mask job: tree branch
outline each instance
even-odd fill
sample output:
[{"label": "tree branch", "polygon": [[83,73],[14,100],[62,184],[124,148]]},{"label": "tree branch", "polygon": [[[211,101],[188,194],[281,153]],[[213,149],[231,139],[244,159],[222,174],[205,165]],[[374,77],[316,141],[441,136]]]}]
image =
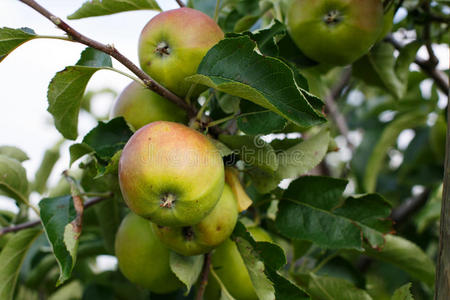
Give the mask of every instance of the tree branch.
[{"label": "tree branch", "polygon": [[397,227],[410,217],[410,216],[416,212],[425,205],[428,200],[430,193],[430,189],[425,189],[422,193],[405,201],[393,210],[391,214],[391,218],[395,223]]},{"label": "tree branch", "polygon": [[[40,220],[34,220],[32,221],[26,222],[18,225],[2,228],[0,228],[0,236],[12,232],[17,232],[21,230],[37,226],[42,223],[41,222]],[[98,203],[104,200],[111,198],[114,195],[111,193],[110,195],[102,197],[98,197],[92,198],[85,202],[84,207],[85,209]]]},{"label": "tree branch", "polygon": [[78,32],[66,23],[60,18],[54,15],[46,9],[33,0],[18,0],[27,5],[48,19],[67,34],[72,40],[96,49],[105,53],[113,57],[126,67],[144,82],[149,89],[166,98],[180,107],[187,111],[188,115],[191,117],[195,116],[195,110],[182,99],[164,87],[154,80],[126,57],[119,52],[113,45],[105,45],[87,37]]},{"label": "tree branch", "polygon": [[180,0],[175,0],[178,4],[180,7],[185,7],[185,4]]},{"label": "tree branch", "polygon": [[331,115],[331,117],[334,121],[339,131],[345,139],[349,147],[353,152],[354,146],[349,139],[349,130],[346,119],[340,112],[336,101],[342,93],[343,91],[348,85],[350,81],[352,72],[351,68],[347,68],[342,72],[340,80],[332,88],[328,94],[325,98],[327,112]]},{"label": "tree branch", "polygon": [[[436,66],[432,66],[429,62],[419,57],[416,57],[414,62],[429,76],[433,79],[439,89],[447,95],[449,94],[449,79],[446,74],[436,68]],[[392,35],[388,35],[385,40],[393,45],[396,49],[400,50],[404,47],[400,42],[394,39]]]},{"label": "tree branch", "polygon": [[209,253],[205,254],[203,268],[202,267],[201,278],[200,283],[198,289],[197,288],[196,300],[203,300],[203,296],[208,282],[209,272],[210,272],[211,258],[212,255],[210,251]]}]

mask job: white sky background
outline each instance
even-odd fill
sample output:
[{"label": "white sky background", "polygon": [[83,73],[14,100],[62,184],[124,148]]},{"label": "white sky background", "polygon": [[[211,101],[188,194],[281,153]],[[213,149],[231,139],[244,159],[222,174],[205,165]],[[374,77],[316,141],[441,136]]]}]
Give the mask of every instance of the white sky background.
[{"label": "white sky background", "polygon": [[[60,133],[55,129],[51,115],[47,111],[47,87],[52,77],[66,66],[75,64],[85,46],[64,41],[44,39],[37,39],[23,45],[10,54],[0,65],[0,145],[11,145],[19,147],[27,153],[31,160],[24,162],[30,180],[39,166],[45,150],[53,146],[61,137]],[[78,31],[105,44],[114,44],[116,48],[138,65],[137,46],[140,31],[156,12],[149,11],[133,11],[114,15],[67,21]],[[38,35],[63,35],[62,31],[56,28],[52,23],[30,8],[17,0],[0,0],[0,27],[9,27],[13,28],[26,27],[34,29]],[[112,88],[119,92],[130,82],[128,78],[111,71],[98,71],[89,82],[88,89],[97,90],[104,88]],[[80,7],[85,0],[38,0],[39,3],[56,15],[64,19]],[[67,141],[61,151],[62,158],[58,163],[50,179],[50,183],[56,183],[62,171],[68,168],[69,161],[68,146],[72,143]],[[82,113],[79,120],[79,139],[96,125],[96,121]],[[106,113],[110,110],[111,97],[104,96],[93,99],[93,107],[96,112]],[[441,61],[440,68],[448,68],[449,59],[448,46],[441,45],[435,48]],[[10,200],[0,197],[0,209],[17,210],[15,204]],[[178,7],[175,0],[157,0],[164,10]],[[39,195],[31,194],[32,203],[39,202]],[[114,61],[114,67],[127,72],[118,62]],[[395,19],[401,19],[401,10]],[[419,54],[427,53],[422,48]]]}]

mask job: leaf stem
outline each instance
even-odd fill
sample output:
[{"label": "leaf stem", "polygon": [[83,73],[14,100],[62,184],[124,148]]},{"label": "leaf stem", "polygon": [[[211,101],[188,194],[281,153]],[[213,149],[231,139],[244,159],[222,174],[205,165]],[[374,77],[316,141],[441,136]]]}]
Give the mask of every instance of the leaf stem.
[{"label": "leaf stem", "polygon": [[311,273],[315,273],[321,269],[324,266],[331,260],[336,257],[340,254],[340,251],[336,251],[336,252],[330,255],[321,261],[315,268],[311,270]]},{"label": "leaf stem", "polygon": [[40,35],[39,35],[37,36],[36,37],[36,38],[49,39],[61,40],[73,42],[75,41],[69,37],[59,36]]},{"label": "leaf stem", "polygon": [[238,114],[234,114],[224,118],[210,122],[207,126],[207,128],[219,125],[220,124],[221,124],[233,119],[234,118],[238,116]]},{"label": "leaf stem", "polygon": [[175,0],[178,4],[180,7],[185,7],[185,4],[180,0]]},{"label": "leaf stem", "polygon": [[145,87],[147,87],[147,85],[139,78],[131,75],[118,69],[108,67],[104,68],[104,69],[108,70],[113,71],[120,74],[125,76],[139,83]]},{"label": "leaf stem", "polygon": [[220,0],[216,0],[216,3],[214,15],[214,20],[217,24],[219,15],[220,7]]},{"label": "leaf stem", "polygon": [[226,294],[227,298],[226,296],[225,299],[234,299],[233,297],[228,291],[223,283],[220,279],[219,277],[214,270],[212,266],[210,266],[210,271],[211,275],[215,278],[221,288],[221,292]]},{"label": "leaf stem", "polygon": [[214,93],[211,93],[207,99],[206,99],[204,103],[200,109],[197,114],[196,118],[199,122],[201,120],[202,116],[208,105],[214,95]]}]

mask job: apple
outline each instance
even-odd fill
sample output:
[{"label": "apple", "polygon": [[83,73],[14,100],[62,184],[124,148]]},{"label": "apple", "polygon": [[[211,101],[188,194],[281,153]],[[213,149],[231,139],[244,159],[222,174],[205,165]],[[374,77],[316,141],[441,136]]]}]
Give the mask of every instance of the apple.
[{"label": "apple", "polygon": [[152,91],[146,88],[137,82],[132,82],[123,90],[117,99],[111,111],[110,117],[114,118],[122,115],[128,123],[136,130],[152,122],[161,120],[166,121],[185,123],[187,120],[186,112],[171,102]]},{"label": "apple", "polygon": [[196,255],[206,253],[226,240],[232,233],[236,223],[238,215],[238,207],[236,199],[230,187],[226,183],[221,198],[212,211],[199,223],[193,226],[181,227],[171,227],[161,226],[154,224],[154,231],[161,241],[171,249],[180,254],[186,256]]},{"label": "apple", "polygon": [[[179,96],[182,97],[186,96],[192,84],[184,80],[187,77],[196,74],[198,66],[209,49],[224,38],[224,33],[216,23],[210,17],[203,13],[193,9],[184,7],[163,12],[157,15],[148,22],[141,32],[139,43],[139,60],[142,69],[154,79]],[[207,87],[197,86],[193,92],[194,96],[200,94]]]},{"label": "apple", "polygon": [[290,5],[287,18],[288,29],[293,40],[304,54],[320,63],[335,65],[346,65],[351,63],[368,52],[370,48],[377,40],[381,32],[383,25],[383,8],[382,1],[378,0],[318,0],[314,1],[304,0],[293,0]]},{"label": "apple", "polygon": [[115,244],[115,253],[118,260],[119,268],[125,277],[133,283],[142,287],[148,289],[152,292],[162,294],[173,292],[182,286],[181,282],[177,278],[170,268],[169,259],[170,250],[158,239],[153,230],[151,222],[130,212],[122,221],[116,235]]},{"label": "apple", "polygon": [[[213,254],[212,259],[212,263],[214,270],[228,291],[235,299],[244,300],[257,300],[258,298],[256,294],[247,269],[243,260],[235,243],[228,238],[224,243],[217,248]],[[259,227],[249,227],[248,231],[256,241],[263,241],[272,242],[271,238],[266,231]],[[220,295],[220,290],[215,292],[213,291],[218,287],[213,283],[207,286],[207,295]]]},{"label": "apple", "polygon": [[188,226],[197,224],[213,209],[222,194],[224,183],[224,166],[222,158],[217,149],[206,136],[182,124],[164,121],[158,121],[149,124],[137,130],[127,143],[124,148],[119,161],[119,181],[122,194],[126,203],[133,212],[163,226]]}]

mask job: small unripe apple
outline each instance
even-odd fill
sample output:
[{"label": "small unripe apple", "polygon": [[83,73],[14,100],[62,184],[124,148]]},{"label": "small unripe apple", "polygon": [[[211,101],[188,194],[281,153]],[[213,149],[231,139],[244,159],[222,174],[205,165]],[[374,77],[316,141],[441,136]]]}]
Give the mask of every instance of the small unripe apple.
[{"label": "small unripe apple", "polygon": [[132,213],[130,213],[123,219],[116,235],[115,244],[115,252],[120,270],[131,282],[144,288],[148,289],[152,292],[162,294],[173,292],[182,286],[181,282],[177,278],[170,268],[169,259],[170,250],[160,241],[153,231],[151,222]]},{"label": "small unripe apple", "polygon": [[[224,33],[216,23],[207,15],[199,11],[189,8],[184,7],[179,9],[169,10],[161,13],[157,15],[148,22],[142,31],[139,42],[139,60],[142,69],[154,79],[179,96],[184,97],[188,92],[192,84],[184,80],[187,77],[196,74],[198,66],[209,49],[211,48],[224,37]],[[194,95],[198,95],[207,88],[198,86],[193,92]]]},{"label": "small unripe apple", "polygon": [[189,226],[199,223],[214,207],[222,194],[224,183],[224,166],[222,158],[217,149],[206,136],[182,124],[163,121],[157,121],[149,124],[136,131],[124,147],[119,163],[119,181],[122,194],[126,203],[133,212],[163,226]]},{"label": "small unripe apple", "polygon": [[377,40],[381,32],[383,25],[383,6],[381,0],[317,0],[313,1],[309,0],[292,0],[290,6],[288,14],[288,29],[293,39],[299,48],[303,51],[305,55],[319,62],[334,65],[344,65],[349,64],[368,52],[370,48]]},{"label": "small unripe apple", "polygon": [[123,90],[115,102],[110,114],[111,118],[122,116],[136,130],[154,121],[170,121],[183,123],[187,121],[186,112],[173,103],[164,98],[136,82],[132,82]]},{"label": "small unripe apple", "polygon": [[231,234],[235,226],[238,214],[238,209],[237,202],[231,189],[226,183],[221,198],[212,211],[199,223],[195,225],[186,227],[171,227],[161,226],[154,224],[154,231],[163,243],[176,252],[185,256],[191,256],[206,253],[226,240]]},{"label": "small unripe apple", "polygon": [[[217,248],[213,254],[212,259],[212,264],[216,273],[228,291],[235,299],[244,300],[257,300],[258,298],[256,294],[246,266],[235,243],[228,238],[224,243]],[[256,241],[263,241],[272,242],[271,238],[266,231],[259,227],[252,227],[247,229]],[[220,290],[215,292],[209,289],[218,288],[213,283],[211,287],[207,286],[207,294],[211,296],[214,299],[213,295],[220,296]]]}]

